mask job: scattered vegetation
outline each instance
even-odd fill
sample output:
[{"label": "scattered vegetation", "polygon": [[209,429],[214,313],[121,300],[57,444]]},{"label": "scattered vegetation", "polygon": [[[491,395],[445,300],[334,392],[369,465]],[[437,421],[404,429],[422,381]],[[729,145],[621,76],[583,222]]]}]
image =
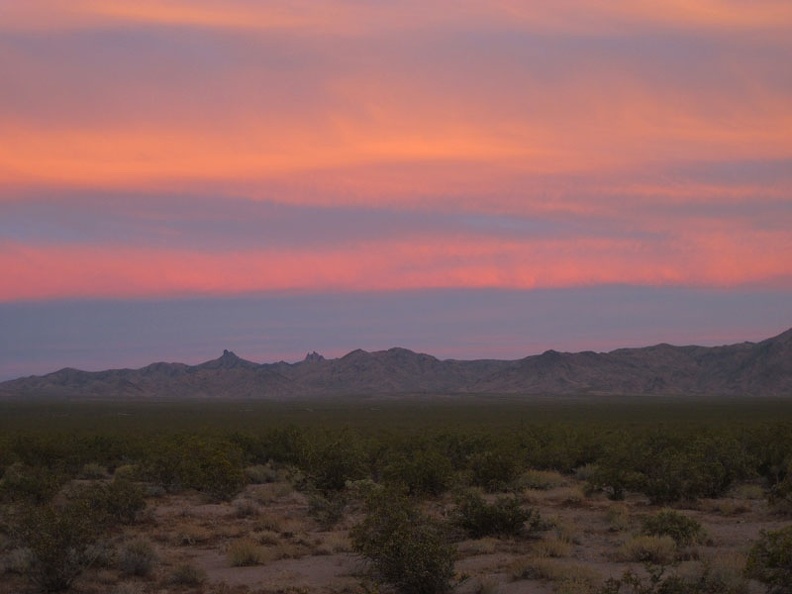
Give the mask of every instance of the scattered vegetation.
[{"label": "scattered vegetation", "polygon": [[[68,589],[86,572],[108,592],[122,589],[112,580],[156,575],[159,583],[188,588],[200,587],[207,579],[198,567],[180,564],[199,547],[223,548],[232,567],[262,564],[278,559],[353,550],[368,561],[373,576],[385,590],[437,594],[450,590],[455,581],[456,544],[472,554],[496,553],[515,557],[530,548],[532,555],[514,566],[513,579],[547,579],[556,592],[580,594],[742,594],[746,587],[740,560],[726,566],[700,560],[710,548],[685,549],[708,538],[698,518],[717,512],[722,519],[767,508],[781,515],[792,511],[792,427],[786,407],[754,402],[737,416],[728,405],[700,412],[685,405],[663,409],[602,407],[586,404],[554,409],[496,400],[468,405],[381,403],[371,406],[316,403],[309,414],[296,405],[256,404],[242,416],[208,404],[192,408],[163,404],[151,409],[128,404],[134,415],[107,415],[102,403],[49,410],[26,404],[30,416],[0,402],[0,579],[27,580],[43,593]],[[762,533],[747,559],[745,575],[778,594],[792,581],[792,533],[787,529]],[[647,573],[637,570],[606,582],[571,561],[591,537],[574,519],[582,513],[595,518],[594,527],[620,561],[670,568]],[[146,507],[169,506],[175,498],[187,511],[166,524]],[[198,521],[188,512],[198,500],[218,516]],[[134,538],[147,533],[160,553],[182,546],[173,557],[159,561],[152,542]],[[299,522],[270,509],[299,506]],[[670,569],[678,564],[702,566],[695,574]],[[511,539],[536,536],[527,546]],[[110,421],[95,430],[99,416]]]},{"label": "scattered vegetation", "polygon": [[747,559],[746,570],[747,575],[765,584],[769,594],[792,594],[792,525],[779,530],[763,532],[760,538],[753,546]]}]

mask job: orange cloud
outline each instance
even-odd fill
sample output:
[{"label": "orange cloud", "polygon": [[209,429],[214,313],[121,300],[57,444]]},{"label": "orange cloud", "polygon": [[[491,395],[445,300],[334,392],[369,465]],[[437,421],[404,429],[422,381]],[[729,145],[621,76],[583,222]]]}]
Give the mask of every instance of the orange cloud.
[{"label": "orange cloud", "polygon": [[664,241],[600,238],[516,240],[488,238],[421,237],[411,240],[389,240],[315,250],[290,249],[207,252],[102,246],[61,246],[48,248],[12,243],[3,244],[0,256],[5,282],[0,287],[0,301],[63,297],[132,297],[201,294],[221,295],[268,291],[305,291],[392,290],[453,287],[542,288],[621,283],[644,285],[680,284],[694,286],[728,286],[790,278],[788,254],[792,252],[792,237],[785,231],[755,231],[727,225],[708,225],[697,222]]}]

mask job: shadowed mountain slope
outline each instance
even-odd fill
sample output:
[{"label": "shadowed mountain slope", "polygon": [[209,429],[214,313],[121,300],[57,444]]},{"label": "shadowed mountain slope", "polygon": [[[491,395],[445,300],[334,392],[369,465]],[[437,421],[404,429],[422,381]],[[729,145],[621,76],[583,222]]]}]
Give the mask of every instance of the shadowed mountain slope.
[{"label": "shadowed mountain slope", "polygon": [[302,362],[261,364],[245,360],[227,350],[217,359],[193,366],[177,363],[154,363],[140,369],[123,369],[89,372],[68,368],[46,375],[18,379],[0,384],[0,397],[157,398],[277,398],[366,394],[465,393],[478,394],[658,394],[792,396],[792,333],[791,329],[778,336],[760,342],[714,347],[657,345],[643,348],[620,349],[607,353],[561,353],[553,350],[514,361],[490,360],[445,360],[399,348],[375,352],[356,350],[338,359],[328,359],[311,352]]}]

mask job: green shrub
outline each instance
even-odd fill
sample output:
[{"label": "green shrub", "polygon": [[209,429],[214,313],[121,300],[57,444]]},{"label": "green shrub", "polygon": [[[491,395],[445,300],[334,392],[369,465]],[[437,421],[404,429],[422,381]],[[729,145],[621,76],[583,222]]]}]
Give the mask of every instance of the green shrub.
[{"label": "green shrub", "polygon": [[388,480],[401,483],[405,485],[410,495],[418,496],[425,495],[437,496],[447,491],[451,486],[454,475],[454,469],[448,457],[435,450],[421,450],[417,451],[409,451],[393,460],[385,470],[385,475]]},{"label": "green shrub", "polygon": [[749,553],[746,565],[746,575],[765,584],[769,594],[792,594],[792,526],[788,526],[782,529],[774,531],[763,531],[758,541],[754,544]]},{"label": "green shrub", "polygon": [[347,498],[343,492],[337,493],[329,493],[325,496],[318,492],[309,495],[308,501],[309,505],[308,512],[310,516],[316,520],[322,530],[329,530],[339,522],[343,517],[348,503]]},{"label": "green shrub", "polygon": [[772,486],[768,494],[768,500],[773,510],[779,513],[786,514],[792,513],[792,461],[787,466],[787,470],[784,478]]},{"label": "green shrub", "polygon": [[11,520],[11,529],[14,540],[29,552],[27,574],[32,583],[42,592],[54,592],[68,589],[84,570],[94,561],[98,550],[95,546],[104,526],[95,516],[94,511],[85,499],[75,499],[56,506],[52,503],[39,506],[22,505]]},{"label": "green shrub", "polygon": [[118,562],[119,569],[126,575],[144,577],[150,575],[157,560],[157,554],[152,544],[148,540],[142,539],[136,539],[126,544],[122,549],[119,555]]},{"label": "green shrub", "polygon": [[146,459],[143,473],[146,478],[161,485],[169,491],[178,491],[184,489],[194,489],[203,493],[214,500],[229,500],[241,490],[247,481],[243,471],[241,452],[238,447],[222,439],[207,439],[194,436],[183,437],[177,436],[155,445]]},{"label": "green shrub", "polygon": [[357,435],[345,430],[336,435],[326,436],[317,440],[306,457],[305,466],[307,483],[310,488],[314,488],[323,493],[337,492],[343,490],[348,482],[362,479],[368,477],[367,466],[367,453],[361,440]]},{"label": "green shrub", "polygon": [[679,546],[685,546],[702,541],[704,534],[701,524],[696,520],[673,510],[668,509],[664,509],[653,515],[645,517],[642,521],[642,533],[646,535],[659,536],[667,535],[674,539],[675,543]]},{"label": "green shrub", "polygon": [[18,463],[7,468],[0,483],[0,501],[13,502],[24,502],[37,505],[49,502],[65,483],[68,477],[46,467],[33,467]]},{"label": "green shrub", "polygon": [[95,517],[102,515],[101,522],[108,524],[132,524],[136,519],[138,515],[146,506],[143,487],[123,479],[117,479],[108,483],[96,483],[76,489],[71,492],[71,497],[84,498],[94,512]]},{"label": "green shrub", "polygon": [[471,492],[459,497],[455,514],[455,524],[461,528],[472,538],[481,538],[487,536],[519,536],[528,531],[536,531],[540,524],[540,518],[537,510],[523,508],[518,498],[514,496],[497,498],[494,503],[487,503],[482,496]]},{"label": "green shrub", "polygon": [[413,503],[404,494],[389,492],[373,492],[367,503],[367,514],[364,520],[351,531],[353,549],[370,562],[378,580],[395,588],[397,592],[405,594],[440,594],[450,591],[456,550],[448,540],[444,526],[419,512]]},{"label": "green shrub", "polygon": [[471,479],[472,484],[483,488],[489,492],[494,492],[508,489],[517,479],[520,469],[513,451],[501,448],[481,452],[472,456],[470,461]]}]

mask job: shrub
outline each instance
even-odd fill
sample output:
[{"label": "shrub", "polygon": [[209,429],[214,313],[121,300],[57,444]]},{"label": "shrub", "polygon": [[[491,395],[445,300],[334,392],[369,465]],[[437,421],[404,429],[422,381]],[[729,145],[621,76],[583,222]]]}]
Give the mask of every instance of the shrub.
[{"label": "shrub", "polygon": [[131,576],[139,576],[144,577],[150,575],[157,560],[157,556],[153,546],[148,540],[142,539],[137,539],[130,542],[124,546],[120,553],[118,561],[119,569],[125,574]]},{"label": "shrub", "polygon": [[519,473],[519,466],[513,451],[503,448],[494,450],[489,450],[473,455],[470,461],[470,469],[472,473],[472,483],[490,492],[504,490],[514,483]]},{"label": "shrub", "polygon": [[124,479],[116,479],[109,483],[96,483],[73,492],[71,496],[85,499],[96,515],[103,515],[102,522],[110,524],[130,524],[134,522],[139,514],[146,506],[143,487]]},{"label": "shrub", "polygon": [[66,501],[63,505],[24,506],[20,508],[11,525],[12,534],[19,545],[29,552],[27,572],[29,578],[40,591],[47,592],[61,591],[69,588],[77,577],[93,562],[97,550],[94,546],[100,536],[102,525],[93,515],[93,511],[84,499]]},{"label": "shrub", "polygon": [[50,501],[66,482],[66,477],[45,467],[33,467],[18,463],[7,468],[0,483],[0,501],[17,502],[25,502],[33,504],[42,504]]},{"label": "shrub", "polygon": [[758,541],[754,544],[749,553],[746,565],[746,575],[765,584],[769,594],[792,594],[792,526],[788,526],[779,530],[773,531],[763,531]]},{"label": "shrub", "polygon": [[342,493],[328,493],[327,497],[320,493],[313,493],[308,497],[309,506],[308,511],[309,515],[315,519],[322,530],[329,530],[334,526],[343,518],[347,505],[347,497]]},{"label": "shrub", "polygon": [[439,452],[434,450],[422,450],[414,452],[408,452],[407,455],[397,457],[385,470],[385,475],[388,480],[404,484],[410,495],[418,496],[423,495],[440,495],[449,489],[453,480],[454,469],[450,460]]},{"label": "shrub", "polygon": [[519,536],[525,533],[527,524],[530,531],[534,531],[539,528],[540,518],[538,513],[534,508],[527,509],[522,507],[518,498],[514,496],[508,497],[500,497],[493,503],[487,503],[482,496],[475,493],[468,493],[460,497],[455,515],[455,523],[467,533],[471,538],[481,538],[487,536]]},{"label": "shrub", "polygon": [[353,549],[371,563],[378,580],[394,587],[396,591],[406,594],[440,594],[450,591],[454,560],[456,552],[452,544],[448,542],[443,526],[419,512],[413,503],[401,493],[374,492],[367,502],[367,514],[364,520],[351,531]]},{"label": "shrub", "polygon": [[234,445],[226,441],[218,439],[212,440],[190,436],[186,438],[175,437],[162,443],[158,443],[147,459],[143,474],[147,479],[158,483],[168,490],[194,489],[203,493],[213,500],[229,500],[241,490],[247,481],[243,471],[241,450]]},{"label": "shrub", "polygon": [[311,451],[306,460],[307,472],[306,480],[308,484],[323,493],[337,492],[344,489],[347,482],[362,479],[367,476],[367,455],[359,437],[348,431],[344,430],[332,438],[325,438],[327,443],[320,443]]},{"label": "shrub", "polygon": [[696,520],[673,510],[665,509],[651,516],[648,516],[642,520],[642,533],[646,535],[655,536],[670,536],[678,546],[686,546],[702,540],[704,534],[701,524]]}]

